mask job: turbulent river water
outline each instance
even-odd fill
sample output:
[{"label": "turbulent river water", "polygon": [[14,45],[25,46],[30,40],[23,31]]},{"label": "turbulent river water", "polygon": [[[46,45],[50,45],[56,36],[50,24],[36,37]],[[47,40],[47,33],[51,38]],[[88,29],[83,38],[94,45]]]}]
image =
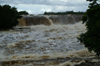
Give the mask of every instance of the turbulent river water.
[{"label": "turbulent river water", "polygon": [[79,22],[74,24],[60,25],[54,25],[46,26],[42,25],[28,26],[24,26],[22,30],[22,28],[16,27],[15,29],[7,31],[0,31],[0,65],[3,66],[100,66],[100,60],[99,60],[94,52],[89,52],[84,46],[84,44],[80,43],[77,38],[82,33],[86,32],[86,28],[84,23],[83,25],[82,22]]}]

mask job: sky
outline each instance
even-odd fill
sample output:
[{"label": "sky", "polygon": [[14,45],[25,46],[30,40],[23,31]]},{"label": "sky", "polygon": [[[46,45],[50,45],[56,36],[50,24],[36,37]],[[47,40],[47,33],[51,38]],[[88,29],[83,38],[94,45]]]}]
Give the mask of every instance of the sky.
[{"label": "sky", "polygon": [[16,7],[18,11],[26,11],[30,14],[43,14],[45,12],[59,12],[72,11],[72,10],[76,12],[78,11],[82,11],[85,12],[86,10],[87,9],[88,9],[89,2],[88,2],[85,0],[0,0],[0,4],[3,5],[8,4],[13,7]]}]

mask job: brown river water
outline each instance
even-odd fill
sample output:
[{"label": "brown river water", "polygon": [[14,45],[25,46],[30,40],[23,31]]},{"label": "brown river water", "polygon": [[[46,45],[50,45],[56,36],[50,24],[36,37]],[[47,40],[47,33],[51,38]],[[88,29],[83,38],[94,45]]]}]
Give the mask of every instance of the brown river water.
[{"label": "brown river water", "polygon": [[78,38],[80,34],[86,32],[86,28],[85,24],[82,24],[82,22],[78,22],[74,24],[69,24],[63,25],[65,24],[53,24],[49,26],[41,25],[28,26],[24,26],[19,29],[19,27],[15,27],[15,29],[7,31],[0,31],[0,66],[100,66],[100,59],[96,56],[95,52],[89,52],[87,48],[84,47],[84,44],[80,43],[77,39],[77,36]]}]

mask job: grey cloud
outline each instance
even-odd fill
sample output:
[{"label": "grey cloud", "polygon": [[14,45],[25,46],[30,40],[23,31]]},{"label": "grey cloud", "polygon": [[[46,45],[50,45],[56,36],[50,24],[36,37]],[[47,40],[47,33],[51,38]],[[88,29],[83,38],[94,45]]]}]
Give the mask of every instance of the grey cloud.
[{"label": "grey cloud", "polygon": [[0,0],[1,2],[0,3],[13,4],[36,4],[49,5],[58,5],[67,6],[71,6],[76,5],[74,6],[81,5],[87,5],[86,1],[84,0]]},{"label": "grey cloud", "polygon": [[10,4],[12,6],[16,5],[15,6],[20,10],[18,11],[23,10],[25,10],[31,13],[36,13],[37,14],[42,13],[46,11],[58,12],[62,11],[60,12],[64,11],[68,11],[72,10],[77,11],[85,11],[88,7],[88,2],[85,1],[87,0],[0,0],[0,4]]},{"label": "grey cloud", "polygon": [[60,12],[58,11],[62,12],[75,10],[73,11],[87,11],[85,10],[89,7],[87,6],[76,6],[78,7],[74,6],[54,6],[52,9],[53,12]]}]

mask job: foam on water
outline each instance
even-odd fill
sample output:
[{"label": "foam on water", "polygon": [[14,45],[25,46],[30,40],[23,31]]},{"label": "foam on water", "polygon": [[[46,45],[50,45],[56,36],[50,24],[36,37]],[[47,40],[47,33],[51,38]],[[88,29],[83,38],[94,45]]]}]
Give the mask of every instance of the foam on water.
[{"label": "foam on water", "polygon": [[[1,48],[0,53],[0,57],[1,65],[6,64],[11,65],[11,63],[15,66],[19,64],[22,66],[31,66],[35,64],[36,63],[41,63],[39,64],[43,66],[47,65],[47,66],[51,65],[64,66],[68,64],[73,65],[78,64],[82,64],[80,63],[86,62],[86,59],[91,58],[92,58],[96,57],[94,52],[89,52],[84,46],[84,44],[80,43],[77,39],[82,32],[83,34],[86,30],[85,24],[82,24],[82,22],[80,22],[73,25],[54,25],[48,26],[40,25],[27,27],[26,25],[25,29],[16,29],[4,32],[5,31],[0,32],[0,37],[1,35],[0,42],[0,46]],[[96,59],[95,59],[92,61],[100,61]],[[44,60],[47,59],[48,59],[48,61]],[[44,65],[41,64],[43,63]],[[37,66],[39,65],[34,65]],[[60,58],[60,62],[59,60]],[[29,29],[26,29],[27,28]],[[76,62],[77,61],[79,62]]]}]

